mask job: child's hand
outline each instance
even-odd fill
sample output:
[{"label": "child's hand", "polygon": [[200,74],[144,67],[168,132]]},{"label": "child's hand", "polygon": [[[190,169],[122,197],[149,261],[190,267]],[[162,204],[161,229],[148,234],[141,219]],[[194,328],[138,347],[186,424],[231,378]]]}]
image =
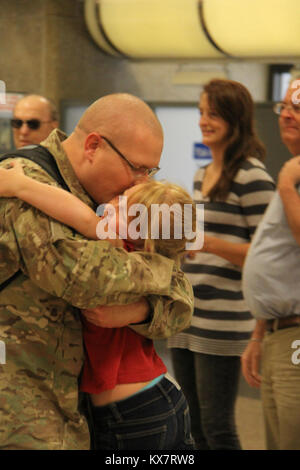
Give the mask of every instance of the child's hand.
[{"label": "child's hand", "polygon": [[10,162],[11,168],[8,169],[0,168],[0,197],[16,197],[19,189],[20,189],[22,181],[25,176],[22,167],[21,163],[17,161]]}]

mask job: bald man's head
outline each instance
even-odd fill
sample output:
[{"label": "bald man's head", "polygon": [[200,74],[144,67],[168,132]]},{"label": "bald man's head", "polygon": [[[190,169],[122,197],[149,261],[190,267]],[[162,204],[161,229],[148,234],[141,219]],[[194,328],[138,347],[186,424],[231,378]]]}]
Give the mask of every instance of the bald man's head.
[{"label": "bald man's head", "polygon": [[163,145],[163,133],[162,128],[155,114],[145,102],[138,98],[129,94],[119,93],[105,96],[96,101],[86,110],[75,129],[73,134],[65,141],[63,145],[81,183],[96,202],[106,202],[136,183],[137,173],[134,168],[152,169],[158,167]]},{"label": "bald man's head", "polygon": [[27,145],[34,144],[38,144],[42,141],[47,138],[51,131],[58,126],[58,113],[53,103],[45,97],[38,95],[29,95],[20,99],[17,103],[14,109],[12,122],[14,139],[16,148],[20,148]]},{"label": "bald man's head", "polygon": [[134,129],[142,127],[153,134],[159,139],[163,139],[163,133],[161,125],[152,109],[142,100],[132,95],[124,93],[117,93],[102,97],[93,103],[86,111],[78,123],[78,128],[84,130],[85,132],[100,131],[107,134],[106,136],[115,140],[115,143],[122,143],[122,140],[127,140],[127,133],[134,132]]}]

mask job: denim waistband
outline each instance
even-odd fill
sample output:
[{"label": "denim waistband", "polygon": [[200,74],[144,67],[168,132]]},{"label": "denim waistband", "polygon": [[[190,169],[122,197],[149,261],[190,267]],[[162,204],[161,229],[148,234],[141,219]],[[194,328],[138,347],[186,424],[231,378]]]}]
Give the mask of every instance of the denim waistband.
[{"label": "denim waistband", "polygon": [[157,377],[152,380],[146,385],[141,389],[136,392],[132,395],[130,396],[133,396],[145,391],[146,390],[152,387],[158,383],[164,376],[164,374],[161,374],[161,375]]},{"label": "denim waistband", "polygon": [[148,400],[150,401],[161,398],[162,394],[169,402],[171,398],[167,395],[173,390],[171,389],[176,390],[177,394],[180,389],[177,384],[167,378],[164,375],[157,383],[153,385],[149,388],[143,389],[140,392],[122,400],[116,402],[110,403],[104,406],[94,406],[91,402],[92,413],[96,415],[98,419],[104,419],[111,414],[115,415],[116,411],[122,413],[123,411],[127,412],[139,406],[142,406],[146,404]]}]

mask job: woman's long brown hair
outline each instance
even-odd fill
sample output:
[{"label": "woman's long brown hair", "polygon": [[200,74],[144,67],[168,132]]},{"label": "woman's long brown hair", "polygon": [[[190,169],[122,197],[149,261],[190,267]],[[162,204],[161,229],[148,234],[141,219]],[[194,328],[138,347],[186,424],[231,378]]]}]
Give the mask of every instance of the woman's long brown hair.
[{"label": "woman's long brown hair", "polygon": [[210,191],[208,195],[211,200],[224,200],[228,195],[233,180],[243,161],[250,156],[258,158],[260,160],[264,160],[266,154],[265,147],[258,137],[254,125],[254,104],[251,96],[249,92],[241,83],[230,80],[216,79],[212,79],[204,88],[203,93],[206,93],[210,108],[229,124],[228,142],[224,156],[222,173],[216,184]]}]

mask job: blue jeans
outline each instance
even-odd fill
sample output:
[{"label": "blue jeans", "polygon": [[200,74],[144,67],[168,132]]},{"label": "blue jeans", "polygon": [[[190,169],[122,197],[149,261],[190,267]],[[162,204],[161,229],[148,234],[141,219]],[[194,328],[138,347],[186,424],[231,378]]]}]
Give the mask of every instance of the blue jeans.
[{"label": "blue jeans", "polygon": [[93,449],[98,450],[190,450],[195,449],[191,432],[190,417],[187,402],[182,392],[164,376],[159,383],[148,389],[123,400],[100,407],[90,406],[93,431]]},{"label": "blue jeans", "polygon": [[171,352],[173,365],[176,379],[179,383],[188,401],[191,417],[192,434],[195,440],[196,448],[200,450],[240,450],[241,448],[235,425],[234,410],[238,390],[240,370],[240,358],[236,356],[218,356],[192,352],[186,349],[172,348]]}]

